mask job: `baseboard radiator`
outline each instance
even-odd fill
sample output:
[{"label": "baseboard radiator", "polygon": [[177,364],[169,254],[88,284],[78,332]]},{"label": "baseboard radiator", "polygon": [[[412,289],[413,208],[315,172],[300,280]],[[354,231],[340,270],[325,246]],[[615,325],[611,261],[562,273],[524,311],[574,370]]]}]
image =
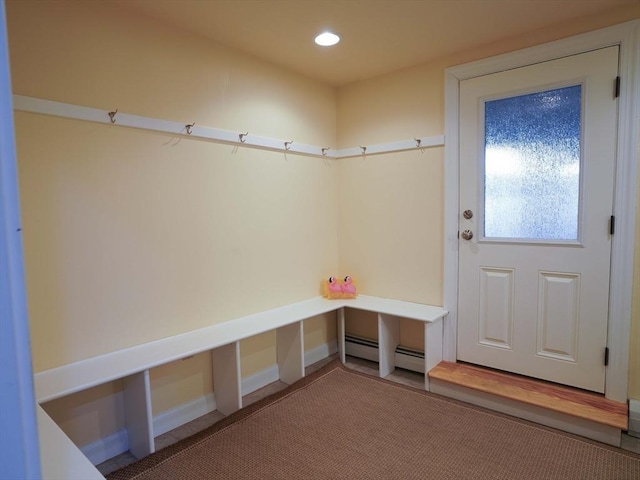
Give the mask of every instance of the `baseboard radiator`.
[{"label": "baseboard radiator", "polygon": [[[345,337],[345,351],[346,355],[369,360],[377,363],[379,358],[378,351],[378,341],[362,337],[346,334]],[[395,365],[396,367],[421,373],[424,373],[425,367],[425,359],[424,352],[401,346],[397,346],[395,353]]]}]

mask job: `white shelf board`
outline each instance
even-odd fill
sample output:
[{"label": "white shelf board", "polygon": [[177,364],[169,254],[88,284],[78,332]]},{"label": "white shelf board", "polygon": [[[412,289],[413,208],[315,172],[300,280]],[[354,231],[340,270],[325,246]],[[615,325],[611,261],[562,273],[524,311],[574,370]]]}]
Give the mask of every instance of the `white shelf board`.
[{"label": "white shelf board", "polygon": [[363,295],[358,295],[358,297],[350,300],[343,300],[346,307],[386,314],[426,322],[433,322],[445,316],[448,312],[441,307],[403,301],[378,297]]},{"label": "white shelf board", "polygon": [[112,352],[58,367],[34,374],[34,379],[36,398],[39,403],[46,402],[111,381],[119,379],[183,358],[220,347],[306,319],[345,307],[355,308],[403,317],[426,322],[432,322],[444,316],[447,312],[439,307],[363,295],[359,295],[356,299],[329,300],[322,297],[318,297],[212,325],[201,329]]},{"label": "white shelf board", "polygon": [[321,297],[311,299],[217,324],[197,330],[112,352],[34,374],[36,398],[39,403],[48,401],[164,364],[222,346],[302,320],[334,310],[340,306]]}]

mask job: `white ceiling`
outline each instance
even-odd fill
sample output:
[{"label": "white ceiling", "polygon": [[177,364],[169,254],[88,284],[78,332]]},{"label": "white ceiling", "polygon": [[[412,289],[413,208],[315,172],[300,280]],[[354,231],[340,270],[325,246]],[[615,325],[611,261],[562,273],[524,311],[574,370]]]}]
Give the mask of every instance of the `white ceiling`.
[{"label": "white ceiling", "polygon": [[[394,71],[475,47],[618,7],[637,7],[640,17],[640,0],[112,0],[124,8],[131,9],[285,68],[336,86]],[[342,43],[330,48],[315,46],[313,36],[329,28],[342,36]]]}]

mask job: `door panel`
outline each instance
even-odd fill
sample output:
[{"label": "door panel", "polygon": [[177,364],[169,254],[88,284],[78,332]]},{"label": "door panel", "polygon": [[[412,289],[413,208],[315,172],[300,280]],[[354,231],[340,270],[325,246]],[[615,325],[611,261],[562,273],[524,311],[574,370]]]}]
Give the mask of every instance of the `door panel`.
[{"label": "door panel", "polygon": [[540,272],[538,290],[538,319],[537,342],[537,354],[546,357],[575,362],[577,353],[579,324],[579,309],[580,275],[576,274],[563,274],[552,272]]},{"label": "door panel", "polygon": [[612,93],[617,73],[618,47],[607,48],[460,82],[460,201],[458,359],[603,393],[605,370],[603,360],[607,330],[610,253],[608,221],[612,213],[617,102]]},{"label": "door panel", "polygon": [[512,345],[513,319],[514,277],[512,269],[480,268],[480,280],[479,337],[479,343],[488,346],[511,349]]}]

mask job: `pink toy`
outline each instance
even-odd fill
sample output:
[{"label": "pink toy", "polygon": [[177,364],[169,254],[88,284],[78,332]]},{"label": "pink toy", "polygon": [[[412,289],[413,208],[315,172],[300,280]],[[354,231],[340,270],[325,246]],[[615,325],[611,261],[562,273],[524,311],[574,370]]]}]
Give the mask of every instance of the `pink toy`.
[{"label": "pink toy", "polygon": [[356,295],[356,288],[354,284],[353,285],[353,280],[351,276],[347,276],[344,278],[344,282],[341,286],[341,289],[344,296],[345,294],[345,298],[354,298]]},{"label": "pink toy", "polygon": [[342,293],[342,289],[341,286],[336,278],[336,277],[331,276],[328,281],[328,291],[333,294],[337,294]]},{"label": "pink toy", "polygon": [[345,276],[343,281],[339,281],[336,277],[332,276],[327,280],[323,281],[323,296],[329,299],[334,299],[355,298],[357,294],[355,282],[351,276]]}]

